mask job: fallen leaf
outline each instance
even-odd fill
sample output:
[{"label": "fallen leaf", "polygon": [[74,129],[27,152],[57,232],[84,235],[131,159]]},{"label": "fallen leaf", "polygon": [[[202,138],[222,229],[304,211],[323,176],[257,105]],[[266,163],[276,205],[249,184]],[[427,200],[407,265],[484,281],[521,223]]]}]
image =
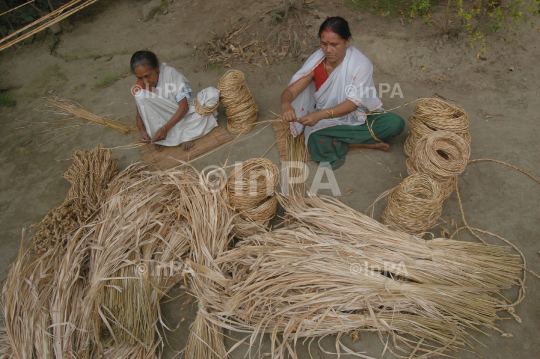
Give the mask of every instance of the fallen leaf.
[{"label": "fallen leaf", "polygon": [[485,117],[486,119],[494,117],[498,117],[501,116],[501,117],[504,115],[500,114],[495,114],[491,115],[486,115]]},{"label": "fallen leaf", "polygon": [[282,52],[277,55],[279,56],[283,56],[283,57],[287,55],[287,52]]},{"label": "fallen leaf", "polygon": [[350,189],[345,192],[348,194],[353,193],[355,190],[356,189]]},{"label": "fallen leaf", "polygon": [[49,93],[49,94],[54,92],[54,89],[51,89],[46,92]]},{"label": "fallen leaf", "polygon": [[429,23],[436,23],[439,21],[435,20],[430,20]]},{"label": "fallen leaf", "polygon": [[21,147],[25,147],[26,146],[32,142],[32,140],[28,140],[24,142],[21,146]]},{"label": "fallen leaf", "polygon": [[109,56],[111,57],[108,57],[106,61],[111,61],[113,58],[113,56]]},{"label": "fallen leaf", "polygon": [[425,66],[421,66],[422,71],[423,70],[426,70]]},{"label": "fallen leaf", "polygon": [[233,67],[229,64],[225,64],[224,66],[230,68],[231,68]]},{"label": "fallen leaf", "polygon": [[449,79],[443,76],[439,76],[436,78],[442,81],[449,81]]},{"label": "fallen leaf", "polygon": [[261,81],[260,83],[260,87],[263,88],[265,87],[263,85]]},{"label": "fallen leaf", "polygon": [[302,43],[306,46],[307,46],[307,42],[304,40],[306,39],[302,40]]}]

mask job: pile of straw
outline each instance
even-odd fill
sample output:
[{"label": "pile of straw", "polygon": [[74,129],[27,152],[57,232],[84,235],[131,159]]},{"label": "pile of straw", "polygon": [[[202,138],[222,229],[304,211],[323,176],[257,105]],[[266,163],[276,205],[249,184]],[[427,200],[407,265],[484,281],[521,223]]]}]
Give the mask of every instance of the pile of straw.
[{"label": "pile of straw", "polygon": [[223,76],[216,87],[220,90],[220,101],[225,107],[228,121],[227,124],[228,131],[234,134],[246,134],[252,130],[257,119],[258,108],[248,87],[243,72],[236,70],[228,70]]},{"label": "pile of straw", "polygon": [[57,109],[53,112],[63,115],[75,116],[75,118],[81,118],[98,124],[108,128],[125,135],[129,133],[133,129],[130,126],[122,124],[118,122],[107,119],[93,114],[81,105],[71,100],[70,100],[57,97],[53,98],[48,98],[47,100],[49,104]]},{"label": "pile of straw", "polygon": [[254,158],[237,164],[227,179],[226,190],[228,200],[230,205],[239,215],[235,217],[235,232],[241,236],[245,236],[256,233],[260,230],[266,229],[271,219],[275,216],[277,205],[277,199],[275,193],[279,180],[279,170],[270,160],[263,158]]},{"label": "pile of straw", "polygon": [[[79,276],[85,260],[66,255],[73,248],[78,248],[79,242],[76,238],[85,232],[81,227],[99,210],[100,204],[109,183],[117,174],[117,160],[112,158],[112,153],[98,145],[93,151],[78,151],[73,154],[73,163],[63,177],[71,182],[72,186],[63,204],[49,212],[44,219],[36,226],[37,230],[29,247],[22,245],[17,258],[11,267],[2,292],[2,308],[5,315],[6,325],[5,335],[0,341],[2,345],[0,352],[9,352],[19,358],[51,358],[55,353],[64,353],[56,347],[61,336],[53,336],[57,332],[73,332],[80,327],[75,324],[66,330],[62,331],[61,326],[66,327],[66,322],[75,323],[78,312],[75,308],[81,302],[82,288]],[[67,292],[70,297],[62,303],[57,302],[58,296]],[[66,277],[66,265],[71,273],[70,277]]]},{"label": "pile of straw", "polygon": [[[34,245],[28,248],[22,248],[10,271],[3,290],[2,307],[6,317],[6,329],[0,340],[0,352],[20,358],[43,358],[64,357],[86,359],[101,357],[159,358],[161,354],[162,338],[157,326],[168,329],[161,319],[160,301],[172,287],[183,280],[184,260],[191,255],[192,260],[199,261],[206,253],[189,253],[193,243],[209,243],[208,253],[220,253],[226,246],[230,235],[232,213],[220,193],[211,191],[204,177],[191,168],[152,173],[143,167],[132,166],[113,179],[103,194],[99,186],[104,177],[82,165],[89,158],[78,154],[74,165],[66,176],[73,184],[84,184],[92,194],[82,198],[80,214],[93,213],[88,223],[78,217],[74,222],[80,226],[70,237],[69,241],[60,240],[68,235],[64,232],[43,248],[45,253],[39,253]],[[69,198],[83,193],[83,188],[70,191]],[[212,237],[224,243],[212,247]],[[83,206],[92,203],[92,211]],[[211,225],[214,220],[222,224]]]},{"label": "pile of straw", "polygon": [[164,295],[182,279],[182,263],[189,250],[188,238],[192,229],[184,213],[188,210],[190,199],[184,192],[184,188],[199,187],[197,174],[192,171],[149,172],[142,168],[129,168],[113,181],[107,197],[97,218],[90,226],[84,239],[92,243],[89,253],[89,263],[88,282],[84,290],[85,294],[81,307],[89,336],[87,341],[95,343],[98,351],[102,352],[110,347],[139,347],[147,350],[156,346],[156,336],[160,338],[157,325],[160,320],[159,302]]},{"label": "pile of straw", "polygon": [[442,130],[452,132],[463,138],[469,145],[471,142],[471,138],[469,134],[469,117],[463,108],[436,98],[424,99],[418,102],[415,107],[413,113],[409,119],[411,123],[411,133],[408,137],[405,143],[404,148],[405,153],[409,155],[415,146],[417,141],[423,137],[433,132]]},{"label": "pile of straw", "polygon": [[442,205],[444,200],[442,191],[438,183],[429,175],[425,173],[414,173],[406,178],[395,188],[388,193],[388,204],[382,216],[382,223],[389,226],[393,230],[405,232],[411,234],[417,234],[422,233],[435,226],[442,212]]},{"label": "pile of straw", "polygon": [[[305,201],[281,197],[282,204],[294,222],[288,227],[246,238],[233,249],[219,255],[209,266],[192,268],[191,274],[196,285],[198,298],[203,298],[204,308],[198,314],[214,325],[241,333],[251,333],[247,339],[252,350],[258,350],[257,355],[269,354],[273,358],[296,357],[295,346],[299,338],[311,338],[310,343],[317,337],[336,335],[336,349],[351,353],[339,340],[345,332],[357,337],[359,331],[375,332],[393,339],[395,350],[414,357],[443,353],[471,343],[465,329],[481,331],[483,327],[496,329],[497,311],[506,305],[505,299],[498,295],[499,291],[518,283],[522,267],[518,256],[511,255],[507,247],[440,239],[428,242],[390,229],[331,198],[312,198]],[[271,335],[270,353],[261,353],[263,332]],[[196,357],[217,357],[210,354],[216,348],[211,345]]]},{"label": "pile of straw", "polygon": [[33,237],[33,242],[38,252],[42,253],[57,242],[67,243],[67,235],[71,234],[86,222],[99,208],[108,184],[118,173],[117,160],[112,157],[112,151],[105,149],[101,144],[91,151],[76,151],[72,156],[73,163],[62,177],[71,182],[71,187],[63,203],[49,212],[41,222],[32,227],[37,230]]}]

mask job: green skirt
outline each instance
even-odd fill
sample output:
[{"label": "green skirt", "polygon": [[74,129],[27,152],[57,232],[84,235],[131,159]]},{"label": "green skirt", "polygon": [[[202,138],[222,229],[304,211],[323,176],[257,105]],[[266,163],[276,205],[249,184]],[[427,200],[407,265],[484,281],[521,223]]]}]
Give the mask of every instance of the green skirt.
[{"label": "green skirt", "polygon": [[405,124],[404,119],[398,115],[393,113],[378,114],[367,115],[366,123],[360,126],[338,125],[316,131],[310,134],[308,141],[308,150],[313,160],[318,163],[327,161],[333,170],[342,166],[345,162],[349,144],[357,144],[364,143],[368,144],[378,142],[372,135],[368,128],[368,123],[376,138],[385,142],[398,135],[403,131]]}]

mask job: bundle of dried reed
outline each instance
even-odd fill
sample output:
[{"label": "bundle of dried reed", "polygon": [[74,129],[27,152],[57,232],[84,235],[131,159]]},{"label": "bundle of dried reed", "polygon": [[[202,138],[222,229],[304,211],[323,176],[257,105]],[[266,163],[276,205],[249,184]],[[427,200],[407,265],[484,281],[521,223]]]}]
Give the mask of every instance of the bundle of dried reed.
[{"label": "bundle of dried reed", "polygon": [[[93,151],[78,151],[73,154],[73,163],[63,177],[71,182],[72,186],[63,204],[59,207],[54,209],[36,226],[37,230],[33,237],[32,247],[27,248],[21,247],[19,255],[11,267],[2,295],[3,310],[6,315],[6,330],[11,348],[15,356],[21,358],[51,358],[55,355],[60,358],[64,350],[63,341],[70,342],[69,334],[74,332],[79,328],[77,318],[79,312],[76,308],[81,302],[83,285],[81,277],[87,257],[81,254],[79,237],[85,232],[81,227],[99,208],[109,181],[118,173],[117,160],[112,157],[112,152],[98,145]],[[78,257],[67,255],[76,247]],[[68,235],[73,235],[72,239],[68,241]],[[65,300],[59,301],[59,296]]]},{"label": "bundle of dried reed", "polygon": [[2,307],[5,318],[6,331],[8,342],[4,337],[5,348],[12,352],[14,358],[53,358],[53,342],[49,329],[51,324],[50,299],[54,290],[54,273],[60,259],[62,248],[57,245],[41,254],[36,253],[31,247],[27,248],[21,246],[18,256],[11,267],[3,289],[2,298]]},{"label": "bundle of dried reed", "polygon": [[406,140],[404,148],[405,153],[409,155],[418,140],[432,132],[441,130],[453,132],[464,139],[469,145],[471,142],[471,138],[469,134],[469,117],[463,108],[436,98],[430,98],[428,99],[423,99],[417,103],[413,112],[409,120],[411,123],[411,133]]},{"label": "bundle of dried reed", "polygon": [[[1,39],[0,40],[0,51],[1,51],[23,40],[32,36],[41,31],[46,29],[52,25],[59,22],[86,7],[98,1],[99,0],[74,0],[60,7],[48,14],[40,18],[28,25]],[[20,33],[24,33],[21,36],[17,37]]]},{"label": "bundle of dried reed", "polygon": [[449,131],[436,131],[420,139],[407,160],[407,168],[409,174],[418,173],[426,173],[433,177],[440,185],[446,199],[455,189],[455,185],[457,182],[457,176],[463,172],[468,162],[470,155],[470,146],[463,138]]},{"label": "bundle of dried reed", "polygon": [[248,87],[243,72],[236,70],[229,70],[221,78],[217,86],[220,91],[220,101],[225,107],[228,121],[227,126],[230,133],[237,134],[245,134],[251,131],[257,119],[258,108]]},{"label": "bundle of dried reed", "polygon": [[[88,281],[81,306],[89,337],[85,341],[95,343],[98,352],[102,353],[110,346],[140,345],[148,349],[156,346],[156,336],[160,337],[156,327],[161,317],[159,306],[160,299],[182,279],[182,263],[189,250],[189,238],[193,230],[185,215],[191,199],[184,194],[184,187],[200,187],[197,174],[190,170],[181,170],[161,172],[149,172],[144,168],[130,167],[111,183],[109,192],[100,212],[84,237],[92,242],[89,257]],[[77,357],[83,357],[82,353],[77,353]]]},{"label": "bundle of dried reed", "polygon": [[240,214],[235,217],[235,231],[241,236],[247,236],[267,227],[271,219],[275,216],[277,205],[277,200],[275,196],[275,192],[279,181],[279,170],[270,160],[263,158],[254,158],[237,164],[234,169],[228,177],[226,187],[226,196],[232,208]]},{"label": "bundle of dried reed", "polygon": [[[215,262],[215,258],[227,249],[233,224],[232,225],[233,215],[227,202],[220,192],[205,190],[206,184],[201,187],[185,187],[182,194],[190,199],[185,212],[192,229],[190,239],[191,250],[190,259],[186,263],[186,271],[189,275],[190,281],[190,291],[198,300],[198,311],[195,321],[192,326],[185,350],[185,358],[223,359],[227,357],[227,351],[224,344],[221,328],[207,319],[207,310],[212,306],[211,302],[212,298],[205,296],[207,288],[211,285],[216,291],[215,283],[218,282],[222,289],[227,279]],[[204,177],[200,176],[200,183],[204,183]]]},{"label": "bundle of dried reed", "polygon": [[296,137],[289,133],[286,135],[286,149],[285,162],[286,166],[284,176],[284,180],[287,183],[282,186],[287,189],[287,193],[289,196],[303,198],[306,192],[306,181],[307,173],[305,173],[305,164],[307,160],[308,153],[305,144],[305,138],[303,133]]},{"label": "bundle of dried reed", "polygon": [[81,118],[98,124],[123,134],[125,135],[129,133],[133,128],[130,126],[98,116],[93,114],[81,105],[71,100],[70,100],[57,97],[53,98],[48,98],[47,101],[53,106],[58,109],[54,113],[65,115],[71,115],[77,118]]},{"label": "bundle of dried reed", "polygon": [[443,193],[438,183],[429,175],[425,173],[416,173],[407,177],[396,187],[383,195],[388,195],[388,201],[386,209],[382,216],[382,223],[397,231],[402,231],[411,234],[419,234],[423,233],[434,226],[441,215],[444,198]]},{"label": "bundle of dried reed", "polygon": [[86,222],[99,208],[108,184],[118,174],[117,160],[113,158],[111,150],[104,149],[100,143],[96,148],[90,151],[77,151],[72,155],[73,163],[62,177],[71,182],[71,187],[62,205],[51,210],[40,223],[33,226],[36,231],[33,237],[34,246],[41,254],[56,243],[67,244],[67,235],[71,234]]},{"label": "bundle of dried reed", "polygon": [[214,270],[193,268],[198,275],[210,280],[199,286],[198,298],[204,298],[204,311],[198,312],[211,323],[234,331],[252,333],[249,343],[255,346],[260,334],[270,333],[272,342],[270,355],[274,358],[285,358],[288,353],[295,357],[294,348],[298,338],[319,337],[337,334],[336,348],[346,350],[338,340],[343,333],[355,334],[359,331],[373,331],[392,336],[396,349],[414,357],[432,355],[470,344],[465,329],[496,328],[497,310],[505,304],[504,298],[498,299],[490,295],[518,283],[522,268],[518,256],[510,255],[508,247],[503,247],[441,239],[428,242],[401,232],[396,232],[330,198],[312,198],[305,201],[281,197],[282,204],[296,223],[289,227],[247,238],[234,249],[224,253],[213,261]]}]

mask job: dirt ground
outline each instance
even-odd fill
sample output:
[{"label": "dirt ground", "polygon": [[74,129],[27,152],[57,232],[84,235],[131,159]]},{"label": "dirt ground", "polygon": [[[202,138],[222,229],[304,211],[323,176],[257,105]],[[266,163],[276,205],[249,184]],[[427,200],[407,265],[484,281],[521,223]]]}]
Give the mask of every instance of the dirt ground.
[{"label": "dirt ground", "polygon": [[[52,38],[0,52],[0,88],[12,87],[11,94],[18,104],[12,108],[0,108],[2,131],[0,139],[0,268],[7,268],[18,252],[22,229],[41,220],[49,210],[63,201],[70,185],[60,177],[70,165],[69,158],[74,151],[93,149],[99,142],[110,148],[130,144],[133,139],[96,125],[70,127],[84,122],[68,120],[62,127],[38,123],[58,119],[57,115],[44,112],[44,98],[56,95],[76,101],[95,113],[131,123],[135,114],[135,104],[129,90],[136,80],[133,75],[128,76],[130,54],[141,49],[149,49],[157,53],[160,59],[186,75],[196,92],[207,86],[215,86],[228,67],[208,64],[208,59],[200,49],[232,26],[252,25],[243,34],[243,39],[265,41],[272,27],[266,12],[283,5],[281,0],[172,1],[165,16],[161,12],[148,22],[141,20],[141,8],[147,1],[119,1],[102,1],[72,21],[73,31],[61,35],[55,54],[51,55]],[[539,126],[540,33],[537,28],[489,35],[486,60],[478,59],[463,32],[448,37],[441,32],[442,14],[434,14],[435,26],[427,27],[422,19],[416,19],[410,24],[397,18],[380,18],[365,12],[361,21],[354,20],[359,13],[339,1],[316,0],[302,10],[299,16],[278,26],[305,29],[299,35],[304,41],[298,51],[309,55],[313,51],[318,27],[326,16],[340,15],[349,20],[353,36],[353,44],[372,60],[376,83],[398,84],[404,97],[381,94],[385,109],[389,109],[418,98],[441,95],[464,107],[469,114],[472,139],[472,158],[491,158],[508,162],[540,177]],[[496,163],[469,164],[459,183],[464,209],[470,225],[499,234],[516,244],[525,253],[529,269],[540,272],[539,252],[540,212],[538,204],[540,185],[518,172]],[[346,165],[335,172],[342,194],[341,202],[364,212],[380,194],[396,185],[407,175],[403,145],[409,128],[408,124],[404,133],[394,140],[389,152],[370,151],[348,157]],[[527,296],[515,313],[524,320],[521,324],[512,319],[500,321],[500,329],[513,334],[513,338],[503,338],[496,331],[486,330],[488,336],[470,332],[480,343],[475,346],[479,353],[463,350],[454,354],[460,358],[512,358],[537,358],[540,347],[537,334],[540,327],[540,282],[529,275],[527,279]],[[268,119],[280,111],[279,97],[292,75],[302,65],[300,58],[281,57],[276,44],[267,44],[268,64],[262,60],[254,64],[231,61],[232,67],[243,71],[259,107],[259,120]],[[180,310],[180,300],[164,305],[165,316],[172,326],[183,320],[178,331],[169,334],[164,357],[171,358],[184,346],[190,324],[196,314],[196,305]],[[260,126],[232,149],[230,160],[239,161],[263,155],[276,139],[271,127]],[[358,342],[343,341],[354,349],[379,358],[384,346],[376,335],[364,334]],[[443,220],[461,220],[456,194],[445,202]],[[195,162],[197,168],[223,163],[229,154],[227,148]],[[121,170],[140,157],[137,149],[117,149]],[[278,152],[274,146],[266,156],[279,166]],[[321,341],[326,351],[334,351],[333,337]],[[413,108],[409,106],[395,111],[407,119]],[[335,356],[314,350],[313,358],[331,358]],[[232,355],[239,359],[248,349],[242,346]],[[307,350],[301,346],[298,358],[309,358]],[[225,126],[224,110],[220,108],[219,124]],[[102,86],[112,76],[119,79],[108,86]],[[511,298],[518,298],[515,290],[505,294]],[[311,178],[317,167],[310,162]],[[459,239],[473,240],[463,233]],[[486,238],[490,242],[500,244],[496,239]]]}]

